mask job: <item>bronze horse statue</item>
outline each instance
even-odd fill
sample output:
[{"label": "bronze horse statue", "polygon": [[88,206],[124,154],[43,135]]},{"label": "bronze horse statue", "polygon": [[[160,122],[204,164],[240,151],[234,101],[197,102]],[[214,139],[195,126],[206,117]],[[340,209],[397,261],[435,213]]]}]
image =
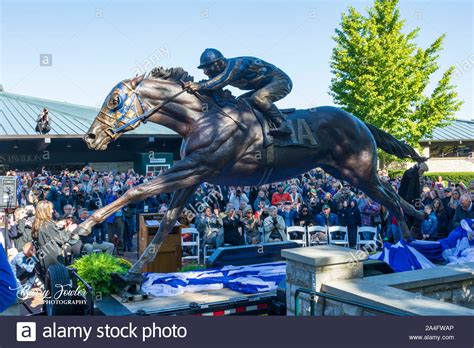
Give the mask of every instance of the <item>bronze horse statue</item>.
[{"label": "bronze horse statue", "polygon": [[91,217],[79,226],[79,234],[89,234],[92,226],[103,221],[111,214],[133,201],[137,201],[165,192],[174,192],[169,208],[153,240],[127,275],[130,279],[137,276],[144,265],[154,259],[164,239],[170,231],[198,185],[204,181],[218,185],[260,185],[289,179],[317,167],[322,168],[336,178],[348,182],[388,209],[396,218],[405,237],[409,237],[409,231],[404,219],[404,213],[416,216],[418,212],[394,191],[391,185],[380,180],[377,174],[377,147],[401,158],[410,158],[421,163],[426,159],[419,156],[413,148],[339,108],[326,106],[290,112],[287,117],[293,124],[295,134],[282,144],[268,137],[258,111],[252,109],[246,101],[222,92],[220,96],[189,93],[183,90],[182,84],[193,79],[183,68],[153,69],[148,77],[140,76],[118,83],[106,98],[100,111],[84,138],[90,149],[103,150],[122,133],[135,128],[145,120],[162,125],[173,130],[183,138],[180,153],[182,158],[168,170],[151,181],[130,189],[116,201],[94,212]]}]

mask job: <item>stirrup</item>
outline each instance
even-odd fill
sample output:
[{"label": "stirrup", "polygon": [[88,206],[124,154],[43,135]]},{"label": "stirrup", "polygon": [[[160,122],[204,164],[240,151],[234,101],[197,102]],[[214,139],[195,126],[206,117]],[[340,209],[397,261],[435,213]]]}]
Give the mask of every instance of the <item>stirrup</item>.
[{"label": "stirrup", "polygon": [[288,136],[292,134],[292,131],[285,122],[282,122],[278,127],[269,131],[268,134],[274,136]]}]

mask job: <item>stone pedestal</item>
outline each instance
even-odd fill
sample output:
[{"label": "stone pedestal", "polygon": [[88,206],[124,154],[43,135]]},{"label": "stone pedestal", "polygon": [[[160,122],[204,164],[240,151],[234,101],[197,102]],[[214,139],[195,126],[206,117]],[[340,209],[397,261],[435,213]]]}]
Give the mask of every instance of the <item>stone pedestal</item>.
[{"label": "stone pedestal", "polygon": [[[322,284],[333,280],[363,278],[363,266],[360,261],[367,259],[366,253],[352,249],[336,246],[328,245],[302,248],[282,250],[282,256],[287,260],[286,269],[286,289],[287,315],[291,316],[295,315],[295,291],[299,288],[304,288],[317,291],[320,291]],[[300,313],[297,315],[310,315],[310,303],[309,296],[301,293],[299,297],[300,305]],[[316,315],[322,315],[322,310],[321,301],[316,300],[317,304],[316,311]],[[338,315],[338,313],[325,313],[331,315]],[[326,310],[330,310],[329,306]]]}]

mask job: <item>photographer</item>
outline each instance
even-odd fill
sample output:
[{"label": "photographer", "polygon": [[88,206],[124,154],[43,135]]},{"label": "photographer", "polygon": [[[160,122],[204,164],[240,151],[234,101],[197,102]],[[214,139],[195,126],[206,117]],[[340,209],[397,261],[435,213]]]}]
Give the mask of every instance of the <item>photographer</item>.
[{"label": "photographer", "polygon": [[343,201],[347,201],[349,202],[355,198],[355,194],[351,191],[350,186],[348,183],[344,183],[342,188],[337,192],[335,193],[332,200],[338,204],[342,204]]},{"label": "photographer", "polygon": [[260,204],[260,202],[263,202],[263,206],[262,207],[266,206],[270,206],[270,202],[266,195],[266,191],[262,189],[261,188],[258,192],[258,193],[253,205],[254,210],[259,210]]},{"label": "photographer", "polygon": [[304,200],[304,204],[309,207],[310,211],[310,213],[314,216],[322,211],[322,204],[318,196],[317,190],[311,185],[306,197]]},{"label": "photographer", "polygon": [[297,204],[299,203],[293,203],[289,201],[285,201],[278,212],[279,215],[282,216],[285,222],[285,226],[294,226],[294,221],[297,217],[298,213],[297,212]]},{"label": "photographer", "polygon": [[42,113],[38,115],[38,117],[36,121],[36,124],[35,131],[41,134],[46,134],[50,132],[51,128],[51,121],[49,115],[49,110],[46,108],[44,108]]},{"label": "photographer", "polygon": [[4,212],[0,212],[0,247],[2,247],[6,249],[7,250],[12,248],[13,247],[12,243],[12,239],[16,238],[17,234],[17,229],[16,224],[14,220],[12,215],[6,223],[7,227],[6,233],[5,230],[5,220],[7,219]]},{"label": "photographer", "polygon": [[266,201],[260,201],[258,204],[258,206],[255,212],[255,214],[259,219],[262,226],[263,221],[269,216],[269,209],[268,211],[269,203],[268,205],[264,202]]},{"label": "photographer", "polygon": [[223,219],[224,242],[234,246],[245,245],[244,238],[242,235],[243,226],[244,226],[242,222],[235,212],[235,210],[232,204],[228,204],[225,217]]},{"label": "photographer", "polygon": [[57,214],[61,214],[62,210],[61,201],[62,192],[60,188],[60,185],[57,179],[54,179],[51,181],[51,185],[44,185],[43,184],[42,189],[46,194],[45,199],[53,203],[53,207],[56,213]]},{"label": "photographer", "polygon": [[242,192],[241,186],[236,188],[232,187],[230,192],[229,203],[232,203],[234,209],[239,210],[241,206],[243,203],[248,204],[249,200],[246,194]]},{"label": "photographer", "polygon": [[86,199],[84,191],[80,189],[79,184],[75,185],[74,184],[72,191],[72,200],[73,204],[72,205],[77,208],[78,207],[84,207]]},{"label": "photographer", "polygon": [[264,220],[263,224],[265,235],[264,243],[269,243],[282,241],[286,241],[287,237],[285,231],[286,226],[284,221],[282,217],[278,215],[277,207],[273,206],[270,209],[270,215]]},{"label": "photographer", "polygon": [[62,209],[57,212],[64,214],[69,213],[64,210],[66,206],[73,206],[75,202],[73,201],[75,200],[73,196],[69,187],[65,185],[62,189],[62,193],[59,198],[59,205]]},{"label": "photographer", "polygon": [[32,241],[32,225],[34,218],[34,206],[28,206],[23,208],[17,208],[14,213],[17,234],[13,239],[16,249],[21,250],[25,244]]}]

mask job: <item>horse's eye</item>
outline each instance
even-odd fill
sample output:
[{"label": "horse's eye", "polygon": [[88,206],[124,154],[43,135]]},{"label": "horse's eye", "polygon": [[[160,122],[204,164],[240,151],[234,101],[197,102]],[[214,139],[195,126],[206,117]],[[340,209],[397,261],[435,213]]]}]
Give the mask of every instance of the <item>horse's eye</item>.
[{"label": "horse's eye", "polygon": [[108,105],[109,108],[113,110],[114,109],[115,109],[119,106],[120,102],[120,96],[117,95],[115,96],[109,100]]}]

